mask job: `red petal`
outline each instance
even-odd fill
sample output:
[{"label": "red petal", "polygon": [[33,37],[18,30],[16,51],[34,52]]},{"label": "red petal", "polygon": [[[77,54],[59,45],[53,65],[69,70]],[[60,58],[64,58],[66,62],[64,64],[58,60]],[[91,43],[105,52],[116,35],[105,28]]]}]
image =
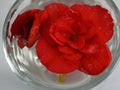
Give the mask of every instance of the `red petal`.
[{"label": "red petal", "polygon": [[64,54],[62,54],[58,51],[57,47],[54,47],[47,43],[47,42],[44,38],[40,37],[40,39],[38,43],[37,44],[36,48],[37,54],[42,64],[49,70],[55,73],[65,74],[73,71],[77,69],[79,64],[79,60],[74,60],[76,61],[72,60],[69,60],[63,57]]},{"label": "red petal", "polygon": [[70,55],[75,53],[76,51],[76,50],[72,48],[67,45],[63,45],[65,46],[58,46],[59,51],[63,53],[63,54],[67,54]]},{"label": "red petal", "polygon": [[82,54],[78,52],[75,53],[70,55],[64,55],[65,58],[74,62],[74,63],[78,63],[79,65],[80,66],[81,66],[81,62]]},{"label": "red petal", "polygon": [[47,10],[44,10],[41,15],[41,22],[40,35],[45,38],[46,38],[47,42],[52,45],[53,45],[54,47],[55,43],[51,38],[49,34],[49,31],[51,23],[49,19],[49,16]]},{"label": "red petal", "polygon": [[51,3],[53,4],[49,4],[49,5],[45,7],[45,12],[47,10],[49,17],[50,21],[53,22],[60,17],[66,15],[66,12],[69,12],[69,8],[65,5],[60,3]]},{"label": "red petal", "polygon": [[111,61],[112,57],[108,47],[106,46],[108,45],[91,45],[87,47],[82,51],[84,51],[84,55],[82,61],[81,59],[81,63],[80,70],[88,74],[93,75],[97,75],[103,72],[109,65]]},{"label": "red petal", "polygon": [[93,31],[92,32],[94,31],[96,34],[94,42],[105,43],[112,37],[113,33],[113,26],[114,26],[112,17],[111,16],[106,9],[99,6],[94,6],[84,5],[80,5],[76,4],[71,7],[74,11],[75,11],[79,12],[81,15],[83,20],[88,21],[92,21],[94,25]]},{"label": "red petal", "polygon": [[27,43],[27,41],[25,39],[19,38],[17,42],[19,47],[22,49],[23,47],[24,49],[24,47]]},{"label": "red petal", "polygon": [[21,37],[25,39],[26,40],[28,40],[30,30],[32,26],[34,20],[30,19],[32,20],[27,20],[26,23],[25,22],[23,26],[20,27],[22,27],[21,30],[22,31],[23,31],[21,35]]},{"label": "red petal", "polygon": [[78,29],[80,33],[84,38],[85,40],[89,40],[91,38],[95,35],[95,31],[93,22],[91,21],[84,21],[82,20],[78,22],[79,28]]},{"label": "red petal", "polygon": [[27,45],[29,48],[33,46],[34,43],[38,40],[40,33],[41,19],[41,11],[39,14],[38,12],[35,16],[35,18],[32,26],[30,30],[30,34],[28,40],[28,44]]}]

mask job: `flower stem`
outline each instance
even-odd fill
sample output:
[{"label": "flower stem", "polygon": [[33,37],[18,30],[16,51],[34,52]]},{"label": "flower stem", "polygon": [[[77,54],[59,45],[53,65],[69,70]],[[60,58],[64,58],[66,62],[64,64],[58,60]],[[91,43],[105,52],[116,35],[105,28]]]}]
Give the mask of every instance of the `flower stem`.
[{"label": "flower stem", "polygon": [[65,81],[66,75],[64,74],[59,74],[58,76],[58,80],[56,80],[60,83],[63,83]]}]

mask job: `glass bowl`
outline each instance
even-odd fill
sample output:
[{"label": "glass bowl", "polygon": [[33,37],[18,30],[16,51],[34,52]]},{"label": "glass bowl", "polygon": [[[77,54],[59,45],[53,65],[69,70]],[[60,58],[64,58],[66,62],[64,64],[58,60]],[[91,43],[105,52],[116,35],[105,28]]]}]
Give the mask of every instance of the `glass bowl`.
[{"label": "glass bowl", "polygon": [[[12,7],[11,8],[7,16],[4,24],[3,35],[3,42],[4,50],[7,60],[7,61],[13,72],[15,72],[17,76],[21,78],[21,79],[29,84],[34,86],[38,88],[42,88],[45,90],[60,90],[64,89],[69,90],[86,90],[94,87],[106,79],[111,73],[117,64],[119,60],[120,52],[120,14],[118,9],[113,0],[16,0],[16,1]],[[63,3],[67,5],[71,5],[76,3],[94,5],[100,5],[108,10],[112,16],[114,21],[115,26],[114,27],[114,34],[111,40],[107,43],[112,54],[113,59],[110,65],[104,72],[99,75],[95,76],[88,75],[83,73],[79,71],[75,71],[66,75],[66,80],[64,83],[60,83],[56,82],[58,75],[59,74],[52,73],[47,70],[39,61],[37,55],[36,57],[35,49],[33,48],[28,48],[26,47],[22,49],[19,48],[16,43],[16,38],[11,39],[11,34],[10,29],[11,31],[11,26],[17,16],[21,13],[26,11],[30,9],[37,8],[43,9],[46,5],[54,2],[59,2]]]}]

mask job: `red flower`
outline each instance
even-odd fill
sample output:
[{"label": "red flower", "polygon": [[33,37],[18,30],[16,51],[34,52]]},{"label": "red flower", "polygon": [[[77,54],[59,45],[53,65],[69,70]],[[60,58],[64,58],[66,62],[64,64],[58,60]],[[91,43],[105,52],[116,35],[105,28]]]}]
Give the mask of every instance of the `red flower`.
[{"label": "red flower", "polygon": [[110,15],[107,10],[99,6],[78,5],[77,4],[70,7],[68,7],[62,4],[56,4],[58,3],[54,4],[51,4],[45,7],[45,9],[41,17],[44,17],[44,22],[41,29],[40,30],[41,34],[38,42],[36,48],[37,54],[42,64],[49,70],[56,73],[65,74],[71,72],[75,70],[79,70],[88,74],[95,75],[99,74],[105,70],[108,66],[110,64],[111,58],[112,60],[111,54],[106,44],[105,43],[112,37],[113,33],[113,21]]},{"label": "red flower", "polygon": [[21,14],[17,17],[12,25],[11,32],[12,32],[12,36],[18,37],[18,44],[20,48],[23,48],[25,46],[32,47],[32,46],[38,38],[39,34],[39,30],[40,22],[39,18],[41,14],[41,10],[37,9],[33,9],[35,10],[30,10],[22,14]]},{"label": "red flower", "polygon": [[[18,45],[21,47],[27,45],[25,46],[31,47],[36,41],[39,37],[39,41],[37,43],[36,47],[36,51],[41,63],[49,70],[55,73],[61,74],[65,74],[76,70],[79,70],[83,72],[91,75],[95,75],[99,74],[105,70],[109,65],[112,59],[110,51],[107,45],[106,44],[111,38],[113,34],[113,26],[114,26],[112,17],[110,15],[107,10],[99,6],[93,6],[76,4],[70,7],[67,6],[63,4],[57,3],[54,3],[47,5],[43,11],[40,10],[34,11],[34,16],[33,14],[25,14],[32,11],[29,11],[22,14],[17,18],[13,24],[12,29],[12,35],[15,36],[20,36],[18,40]],[[28,17],[27,15],[30,15],[29,19]],[[27,41],[24,45],[23,41],[24,42]],[[18,31],[15,30],[18,29]]]}]

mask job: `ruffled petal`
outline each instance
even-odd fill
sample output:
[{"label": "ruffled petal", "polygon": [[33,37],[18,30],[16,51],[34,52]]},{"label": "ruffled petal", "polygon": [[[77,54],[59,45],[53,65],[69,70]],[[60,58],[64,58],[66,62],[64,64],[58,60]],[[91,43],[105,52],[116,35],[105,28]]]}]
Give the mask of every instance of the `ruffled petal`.
[{"label": "ruffled petal", "polygon": [[64,54],[70,55],[76,53],[76,50],[72,48],[67,45],[63,45],[65,46],[58,46],[59,51],[63,53]]},{"label": "ruffled petal", "polygon": [[112,59],[112,57],[109,49],[107,45],[89,45],[83,49],[84,56],[83,57],[81,61],[81,63],[79,69],[80,70],[84,72],[85,73],[92,75],[97,75],[101,73],[109,66]]},{"label": "ruffled petal", "polygon": [[69,12],[69,10],[68,6],[64,5],[66,4],[58,3],[53,3],[51,4],[50,4],[45,7],[45,11],[47,11],[49,16],[49,20],[52,22],[54,22],[54,21],[62,16],[66,15],[67,12]]},{"label": "ruffled petal", "polygon": [[73,71],[77,69],[78,69],[79,64],[79,60],[69,60],[65,58],[63,54],[62,54],[58,51],[57,47],[54,47],[49,44],[48,43],[46,39],[45,41],[45,39],[41,37],[38,43],[37,44],[36,48],[37,54],[39,58],[41,63],[49,70],[52,72],[56,73],[65,74]]},{"label": "ruffled petal", "polygon": [[[59,51],[64,54],[62,55],[68,60],[72,60],[74,63],[75,60],[79,60],[76,62],[80,62],[80,61],[82,57],[82,53],[81,53],[67,45],[63,46],[58,46]],[[80,66],[80,63],[79,64]]]},{"label": "ruffled petal", "polygon": [[41,11],[39,14],[38,12],[35,16],[35,20],[34,18],[33,24],[30,30],[30,34],[29,34],[27,47],[29,47],[29,48],[33,46],[36,41],[37,41],[40,35],[40,30],[42,21],[41,23]]},{"label": "ruffled petal", "polygon": [[95,43],[95,42],[98,43],[105,43],[109,40],[110,40],[113,34],[113,26],[114,26],[112,17],[111,16],[107,10],[106,9],[99,6],[95,6],[83,5],[84,4],[80,5],[76,4],[71,7],[74,11],[75,11],[80,13],[82,17],[83,20],[88,21],[92,21],[94,26],[94,28],[92,28],[92,32],[96,34],[95,35],[92,41]]},{"label": "ruffled petal", "polygon": [[70,60],[75,63],[80,65],[78,66],[80,67],[81,66],[81,62],[82,54],[78,52],[75,53],[70,55],[63,55],[66,59]]}]

